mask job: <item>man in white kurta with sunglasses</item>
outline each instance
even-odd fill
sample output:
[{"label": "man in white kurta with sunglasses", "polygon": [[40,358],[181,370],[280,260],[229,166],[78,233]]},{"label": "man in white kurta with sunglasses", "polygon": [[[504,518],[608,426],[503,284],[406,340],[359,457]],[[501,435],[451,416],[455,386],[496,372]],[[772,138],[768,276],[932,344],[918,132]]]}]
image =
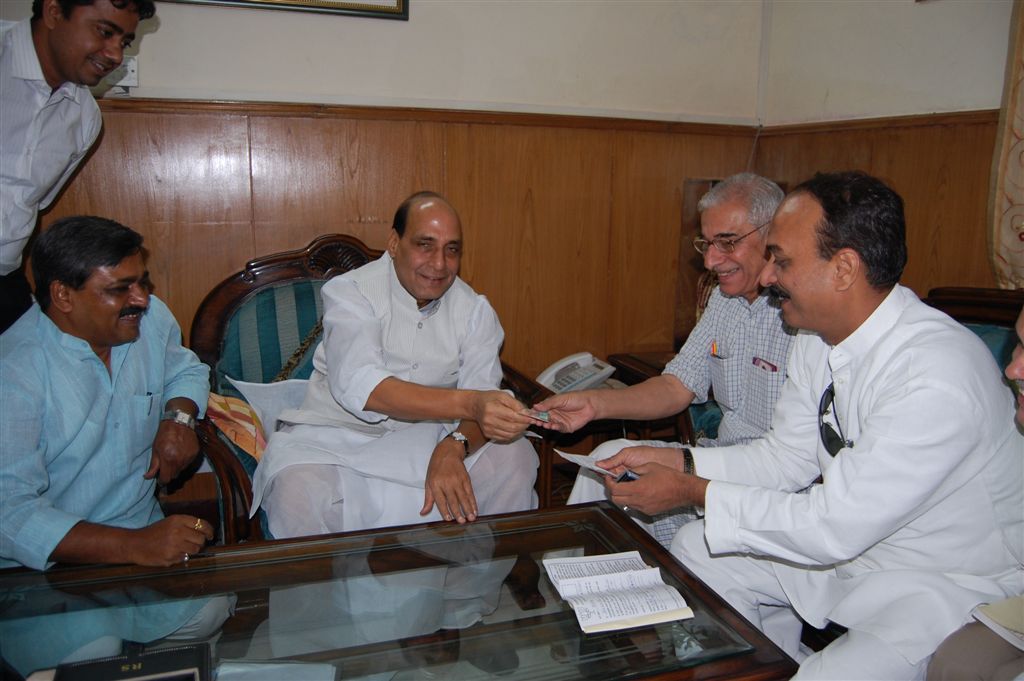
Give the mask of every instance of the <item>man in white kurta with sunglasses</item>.
[{"label": "man in white kurta with sunglasses", "polygon": [[[613,502],[651,513],[686,502],[705,506],[705,520],[684,526],[672,542],[674,555],[802,664],[796,679],[923,679],[929,659],[940,642],[963,623],[974,607],[1024,590],[1024,487],[1020,436],[1012,425],[1012,397],[989,350],[977,336],[897,283],[906,260],[903,204],[899,196],[880,181],[860,173],[822,174],[800,185],[781,205],[768,232],[770,261],[760,280],[778,294],[786,323],[806,331],[795,342],[770,432],[762,439],[734,447],[686,450],[644,447],[628,448],[601,464],[614,472],[629,468],[641,476],[636,482],[607,483]],[[816,628],[833,621],[849,631],[819,652],[806,657],[799,648],[800,615]]]}]

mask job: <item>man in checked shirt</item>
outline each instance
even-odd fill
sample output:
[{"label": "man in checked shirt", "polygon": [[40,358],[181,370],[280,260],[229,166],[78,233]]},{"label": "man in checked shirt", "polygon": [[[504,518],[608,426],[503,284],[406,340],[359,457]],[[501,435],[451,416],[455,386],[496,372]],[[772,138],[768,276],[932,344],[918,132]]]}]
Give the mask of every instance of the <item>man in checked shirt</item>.
[{"label": "man in checked shirt", "polygon": [[[557,395],[535,405],[535,409],[548,411],[552,429],[571,433],[592,420],[610,418],[648,420],[675,415],[692,404],[708,401],[711,389],[723,413],[717,439],[702,438],[699,444],[709,446],[736,444],[760,437],[771,426],[771,415],[785,377],[785,365],[794,332],[783,324],[777,307],[770,303],[758,280],[766,262],[766,228],[785,193],[773,182],[751,173],[739,173],[717,184],[698,202],[702,232],[694,241],[695,248],[703,255],[705,268],[716,273],[719,285],[712,292],[705,312],[675,358],[666,366],[663,374],[622,390],[588,390]],[[685,507],[650,516],[630,508],[627,512],[667,548],[679,527],[698,517],[693,507]],[[598,474],[582,468],[567,503],[581,503],[607,498]],[[602,459],[613,455],[624,447],[641,444],[630,440],[615,440],[600,445],[592,455]],[[681,443],[644,442],[651,445],[677,446]]]}]

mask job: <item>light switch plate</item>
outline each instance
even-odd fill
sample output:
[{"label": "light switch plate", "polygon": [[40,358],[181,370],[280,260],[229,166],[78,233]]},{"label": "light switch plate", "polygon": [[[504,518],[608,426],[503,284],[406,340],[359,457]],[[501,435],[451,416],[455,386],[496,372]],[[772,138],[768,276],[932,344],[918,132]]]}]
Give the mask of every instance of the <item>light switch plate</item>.
[{"label": "light switch plate", "polygon": [[138,83],[137,56],[124,56],[122,63],[119,67],[110,73],[104,80],[110,87],[137,87]]}]

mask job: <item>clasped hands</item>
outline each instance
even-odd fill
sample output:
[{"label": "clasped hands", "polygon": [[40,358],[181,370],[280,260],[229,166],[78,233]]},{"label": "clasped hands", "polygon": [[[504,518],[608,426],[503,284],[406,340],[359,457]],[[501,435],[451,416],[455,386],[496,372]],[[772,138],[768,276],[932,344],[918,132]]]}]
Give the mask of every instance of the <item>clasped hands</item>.
[{"label": "clasped hands", "polygon": [[[182,561],[187,562],[190,555],[201,551],[206,542],[213,539],[213,528],[199,519],[181,515],[167,517],[141,530],[139,557],[134,561],[140,564],[167,566]],[[147,480],[156,477],[161,485],[166,485],[176,478],[193,460],[200,450],[196,433],[188,426],[169,420],[161,420],[153,443],[150,466],[144,476]]]}]

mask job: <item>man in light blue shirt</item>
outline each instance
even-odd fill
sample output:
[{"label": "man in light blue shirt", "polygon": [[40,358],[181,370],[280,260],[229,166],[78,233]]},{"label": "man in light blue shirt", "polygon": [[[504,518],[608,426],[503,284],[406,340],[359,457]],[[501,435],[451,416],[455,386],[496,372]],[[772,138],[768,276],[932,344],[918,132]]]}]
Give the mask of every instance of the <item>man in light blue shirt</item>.
[{"label": "man in light blue shirt", "polygon": [[164,566],[184,561],[213,537],[213,529],[196,517],[177,515],[164,518],[154,494],[157,479],[163,484],[175,478],[199,451],[193,420],[203,412],[208,396],[208,368],[180,344],[180,329],[165,304],[151,295],[139,234],[113,221],[92,217],[73,217],[60,220],[38,237],[33,249],[32,264],[38,303],[0,337],[0,568],[18,564],[42,570],[55,562],[118,563]]}]

